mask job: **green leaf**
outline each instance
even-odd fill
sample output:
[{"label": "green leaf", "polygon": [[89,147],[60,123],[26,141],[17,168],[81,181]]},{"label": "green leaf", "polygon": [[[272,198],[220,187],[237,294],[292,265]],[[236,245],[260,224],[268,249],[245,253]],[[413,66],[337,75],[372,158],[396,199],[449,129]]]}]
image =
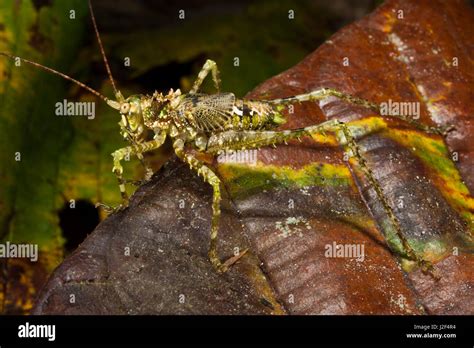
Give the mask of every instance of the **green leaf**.
[{"label": "green leaf", "polygon": [[[58,161],[71,137],[73,129],[70,119],[55,116],[55,104],[65,96],[65,82],[60,78],[44,72],[25,63],[19,64],[2,56],[0,60],[0,128],[0,194],[0,238],[2,242],[7,240],[13,243],[29,243],[38,244],[41,254],[40,263],[47,271],[51,271],[62,259],[62,240],[56,211],[59,193],[57,186]],[[45,2],[23,1],[5,0],[0,3],[0,51],[29,59],[67,72],[80,46],[88,5],[82,0]],[[10,299],[14,306],[23,306],[28,310],[29,300],[18,303],[0,292],[0,303],[8,305]],[[71,18],[72,13],[76,19]]]}]

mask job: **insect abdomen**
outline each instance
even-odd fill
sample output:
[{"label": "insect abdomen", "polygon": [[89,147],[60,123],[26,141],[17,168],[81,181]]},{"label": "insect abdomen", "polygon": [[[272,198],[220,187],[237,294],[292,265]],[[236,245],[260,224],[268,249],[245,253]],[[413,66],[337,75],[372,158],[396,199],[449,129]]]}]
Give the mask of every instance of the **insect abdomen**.
[{"label": "insect abdomen", "polygon": [[237,99],[235,102],[233,109],[233,118],[232,123],[233,129],[254,130],[269,128],[272,128],[285,122],[285,120],[281,113],[272,105],[267,103],[253,100]]},{"label": "insect abdomen", "polygon": [[179,123],[187,123],[196,129],[209,134],[217,131],[232,130],[256,130],[272,128],[285,122],[285,120],[277,106],[267,102],[243,99],[236,99],[233,93],[223,93],[211,95],[197,94],[186,96],[180,104],[178,109],[172,113],[172,117]]}]

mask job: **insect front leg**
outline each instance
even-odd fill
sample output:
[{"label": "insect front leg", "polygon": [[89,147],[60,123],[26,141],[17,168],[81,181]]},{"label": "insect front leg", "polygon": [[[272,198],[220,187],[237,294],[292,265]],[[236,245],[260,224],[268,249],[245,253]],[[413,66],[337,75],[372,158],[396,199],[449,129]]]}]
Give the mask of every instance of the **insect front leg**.
[{"label": "insect front leg", "polygon": [[225,272],[228,268],[242,257],[249,249],[246,249],[235,256],[230,258],[222,263],[219,258],[217,248],[219,223],[221,211],[220,208],[221,195],[220,190],[220,180],[214,172],[202,162],[194,157],[193,155],[185,153],[184,148],[184,140],[177,138],[173,144],[175,152],[180,159],[189,164],[190,168],[196,171],[198,175],[202,176],[205,181],[212,186],[213,190],[212,215],[211,225],[210,244],[208,255],[210,261],[214,268],[219,272]]},{"label": "insect front leg", "polygon": [[[129,197],[126,192],[125,185],[127,182],[127,180],[123,178],[123,168],[120,162],[125,158],[131,155],[134,155],[143,160],[143,153],[159,148],[164,142],[166,138],[166,133],[161,133],[155,137],[155,139],[150,141],[138,144],[125,147],[117,150],[112,153],[113,161],[114,165],[112,170],[117,178],[122,199],[122,204],[117,207],[118,208],[113,208],[101,203],[96,204],[96,206],[101,206],[106,210],[110,212],[124,208],[128,206]],[[146,179],[149,175],[149,172],[147,172]]]},{"label": "insect front leg", "polygon": [[190,90],[189,94],[193,94],[197,93],[200,87],[205,79],[209,73],[210,71],[212,74],[212,78],[214,82],[215,87],[218,93],[220,90],[220,74],[216,63],[212,60],[208,59],[203,66],[196,79],[191,90]]},{"label": "insect front leg", "polygon": [[[144,182],[148,182],[151,178],[153,174],[153,170],[152,169],[149,165],[144,159],[144,157],[142,153],[136,153],[137,157],[141,163],[145,170],[145,177],[143,180]],[[139,185],[142,184],[142,181],[139,181]]]}]

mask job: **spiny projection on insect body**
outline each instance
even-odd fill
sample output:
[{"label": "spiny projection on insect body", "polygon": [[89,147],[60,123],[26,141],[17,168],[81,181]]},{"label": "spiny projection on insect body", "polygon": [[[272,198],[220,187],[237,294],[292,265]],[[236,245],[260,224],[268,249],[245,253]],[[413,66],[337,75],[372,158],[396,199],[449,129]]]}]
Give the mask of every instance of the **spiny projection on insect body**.
[{"label": "spiny projection on insect body", "polygon": [[[402,245],[405,257],[418,263],[424,271],[437,277],[430,263],[417,255],[404,235],[399,222],[384,194],[383,190],[368,167],[356,140],[377,131],[377,129],[353,133],[350,126],[336,119],[303,128],[282,131],[272,130],[286,121],[283,112],[287,105],[296,103],[322,100],[331,96],[353,104],[368,108],[379,114],[379,106],[370,102],[330,88],[322,88],[308,93],[286,98],[267,100],[257,100],[237,99],[233,93],[221,93],[219,71],[215,62],[211,60],[207,60],[189,92],[184,94],[179,90],[171,90],[166,94],[156,92],[151,95],[133,95],[125,99],[116,86],[104,51],[90,0],[89,5],[94,29],[106,68],[115,93],[115,100],[109,99],[90,87],[62,73],[34,62],[4,52],[0,54],[14,59],[18,59],[62,77],[73,82],[104,100],[108,105],[119,112],[121,119],[119,123],[121,134],[131,144],[113,152],[113,171],[117,178],[122,198],[122,205],[114,209],[102,204],[98,204],[110,211],[121,209],[128,205],[128,197],[124,185],[129,182],[123,178],[122,160],[132,155],[136,156],[146,168],[145,182],[154,174],[144,160],[144,153],[157,149],[164,144],[166,138],[171,138],[174,151],[179,159],[185,162],[213,188],[212,214],[210,236],[209,259],[216,270],[223,272],[245,254],[245,250],[224,262],[220,260],[217,250],[221,194],[221,181],[214,171],[192,153],[198,152],[215,155],[223,152],[257,148],[285,143],[290,140],[308,136],[320,141],[325,132],[333,132],[344,149],[355,161],[375,191]],[[440,129],[422,124],[402,116],[389,116],[399,118],[426,132],[444,135],[448,129]],[[217,93],[209,95],[199,93],[199,89],[204,80],[210,73]],[[147,130],[153,130],[154,136],[152,140],[147,140],[146,136]]]}]

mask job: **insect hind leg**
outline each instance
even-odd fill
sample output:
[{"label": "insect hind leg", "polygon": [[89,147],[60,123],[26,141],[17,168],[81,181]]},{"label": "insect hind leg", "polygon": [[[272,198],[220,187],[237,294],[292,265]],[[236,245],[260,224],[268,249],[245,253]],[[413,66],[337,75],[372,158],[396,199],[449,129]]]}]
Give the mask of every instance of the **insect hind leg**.
[{"label": "insect hind leg", "polygon": [[322,100],[330,96],[333,96],[348,102],[352,104],[359,105],[378,112],[379,110],[379,106],[364,99],[358,98],[346,93],[330,88],[322,88],[311,92],[290,97],[276,99],[265,101],[274,104],[292,104],[298,102],[313,101]]},{"label": "insect hind leg", "polygon": [[426,133],[435,134],[446,136],[448,132],[454,129],[454,126],[450,125],[435,127],[424,124],[412,118],[402,115],[393,114],[387,115],[382,115],[381,113],[380,106],[365,99],[359,98],[332,88],[323,88],[303,94],[290,97],[270,100],[265,101],[272,104],[285,105],[299,102],[314,101],[322,100],[330,96],[336,97],[351,104],[361,106],[371,110],[384,117],[392,118],[396,118],[408,123],[414,127]]},{"label": "insect hind leg", "polygon": [[[402,245],[404,255],[417,263],[424,272],[432,275],[435,279],[439,278],[431,263],[419,257],[409,243],[401,228],[400,223],[388,201],[384,193],[382,188],[373,174],[361,152],[360,147],[356,142],[355,137],[347,124],[336,119],[332,119],[323,123],[303,128],[281,131],[246,131],[236,132],[232,131],[224,132],[214,138],[209,139],[207,152],[212,153],[218,153],[223,146],[230,150],[238,150],[256,148],[264,146],[280,144],[293,139],[298,139],[303,136],[309,136],[321,143],[331,144],[331,141],[317,135],[324,135],[328,132],[334,133],[338,139],[340,145],[344,146],[356,161],[362,172],[376,192],[378,198],[381,202],[384,209],[393,226],[394,230]],[[381,122],[377,126],[366,133],[358,133],[356,138],[362,138],[371,132],[375,132],[386,126]]]},{"label": "insect hind leg", "polygon": [[359,167],[370,184],[375,191],[377,196],[381,203],[385,212],[390,220],[395,232],[401,243],[404,252],[408,259],[415,261],[424,273],[428,273],[435,279],[439,279],[439,276],[433,266],[430,262],[420,257],[411,246],[403,233],[400,223],[386,197],[381,186],[375,177],[371,169],[367,165],[366,160],[361,153],[360,147],[357,143],[348,126],[344,122],[338,121],[336,127],[339,128],[343,135],[342,142],[356,160]]}]

